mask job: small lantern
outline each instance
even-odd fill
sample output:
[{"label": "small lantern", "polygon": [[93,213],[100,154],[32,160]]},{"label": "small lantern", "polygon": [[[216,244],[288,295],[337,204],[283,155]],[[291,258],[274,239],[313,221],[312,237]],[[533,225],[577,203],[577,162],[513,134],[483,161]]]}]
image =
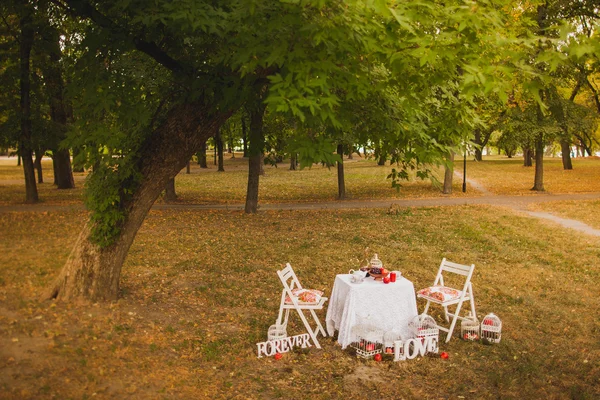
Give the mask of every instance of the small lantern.
[{"label": "small lantern", "polygon": [[501,339],[502,322],[495,314],[491,313],[485,316],[481,324],[481,339],[484,344],[490,344],[499,343]]},{"label": "small lantern", "polygon": [[394,354],[394,346],[396,341],[398,341],[402,340],[402,336],[398,333],[397,332],[389,331],[390,332],[386,332],[383,336],[383,352],[386,354],[390,354],[390,355]]},{"label": "small lantern", "polygon": [[357,357],[370,358],[377,354],[382,352],[383,332],[379,329],[370,325],[357,325],[352,328],[353,343],[351,345],[356,351]]},{"label": "small lantern", "polygon": [[274,340],[283,339],[287,337],[286,326],[284,325],[280,325],[274,324],[276,325],[271,325],[268,330],[268,339],[269,341]]},{"label": "small lantern", "polygon": [[378,258],[378,254],[374,254],[373,258],[370,260],[369,267],[372,268],[379,268],[379,269],[383,268],[383,264],[381,260]]},{"label": "small lantern", "polygon": [[435,337],[436,341],[440,340],[439,339],[439,329],[434,319],[430,316],[426,314],[422,314],[414,317],[413,320],[409,323],[409,327],[415,337],[420,338],[423,342],[428,337]]},{"label": "small lantern", "polygon": [[480,324],[478,318],[474,317],[469,312],[469,316],[461,322],[461,338],[466,341],[478,341],[480,338]]}]

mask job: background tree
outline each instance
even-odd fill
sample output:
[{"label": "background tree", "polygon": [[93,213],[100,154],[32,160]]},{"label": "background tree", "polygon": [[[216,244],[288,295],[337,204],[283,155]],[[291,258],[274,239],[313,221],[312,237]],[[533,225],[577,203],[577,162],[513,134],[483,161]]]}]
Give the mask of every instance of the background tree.
[{"label": "background tree", "polygon": [[20,92],[20,124],[19,147],[19,153],[23,161],[26,190],[26,203],[34,203],[38,201],[38,195],[37,186],[35,180],[33,158],[33,149],[31,113],[31,73],[30,58],[35,32],[33,17],[34,10],[32,5],[25,1],[23,1],[19,10],[19,26],[20,34],[19,38]]}]

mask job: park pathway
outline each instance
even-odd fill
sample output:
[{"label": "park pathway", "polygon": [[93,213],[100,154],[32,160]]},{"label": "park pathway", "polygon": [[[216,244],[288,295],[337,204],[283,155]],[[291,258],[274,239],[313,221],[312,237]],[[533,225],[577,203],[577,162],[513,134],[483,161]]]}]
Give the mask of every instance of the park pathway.
[{"label": "park pathway", "polygon": [[[262,203],[258,206],[260,211],[273,210],[315,210],[366,209],[398,207],[429,207],[467,205],[483,205],[504,206],[538,219],[542,219],[591,235],[600,237],[600,230],[591,227],[579,221],[560,217],[550,213],[527,210],[530,204],[560,201],[587,200],[600,200],[600,192],[588,193],[562,194],[540,193],[522,196],[496,195],[490,192],[479,183],[471,179],[466,179],[471,188],[481,193],[479,197],[451,197],[369,200],[352,200],[297,203]],[[59,205],[41,204],[23,205],[0,205],[0,213],[17,212],[50,212],[81,211],[86,209],[82,204],[72,205]],[[159,210],[219,210],[240,211],[244,210],[244,203],[234,204],[155,204],[152,209]],[[462,178],[461,173],[456,173],[457,177]]]},{"label": "park pathway", "polygon": [[[447,197],[420,199],[355,200],[335,201],[308,203],[262,203],[259,207],[260,211],[273,210],[327,210],[388,208],[392,206],[397,207],[426,207],[472,205],[483,205],[504,206],[533,217],[552,221],[565,227],[596,236],[600,236],[600,231],[578,221],[559,217],[549,213],[529,211],[526,207],[530,204],[559,201],[586,200],[600,200],[600,193],[560,194],[552,194],[545,193],[524,196],[486,195],[478,197]],[[83,205],[56,205],[37,204],[33,205],[16,205],[0,206],[0,213],[15,212],[46,212],[81,211],[85,209]],[[152,209],[159,210],[219,210],[240,211],[244,210],[244,204],[155,204]]]},{"label": "park pathway", "polygon": [[[526,204],[516,202],[514,203],[504,204],[516,210],[535,218],[551,221],[564,227],[572,229],[591,235],[600,237],[600,230],[593,228],[586,224],[576,220],[564,218],[555,215],[547,212],[529,211],[531,210],[526,209]],[[482,193],[483,196],[493,196],[495,195],[487,190],[487,189],[477,182],[471,179],[467,178],[467,182],[474,188]],[[462,180],[463,176],[461,172],[455,170],[455,175]],[[577,195],[573,195],[567,200],[574,200],[581,199]],[[559,199],[551,200],[544,199],[543,201],[555,201]],[[534,195],[535,198],[540,195]],[[593,199],[594,194],[591,194]]]}]

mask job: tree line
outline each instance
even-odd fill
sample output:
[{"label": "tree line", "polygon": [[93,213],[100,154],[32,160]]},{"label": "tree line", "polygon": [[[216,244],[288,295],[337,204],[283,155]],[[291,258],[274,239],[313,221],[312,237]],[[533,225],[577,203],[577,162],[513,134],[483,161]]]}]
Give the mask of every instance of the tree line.
[{"label": "tree line", "polygon": [[591,150],[596,143],[595,126],[600,106],[596,89],[598,41],[595,31],[599,8],[578,0],[535,1],[522,4],[505,0],[430,2],[336,0],[254,1],[156,0],[10,0],[0,4],[0,83],[0,147],[16,146],[23,163],[27,202],[37,201],[34,170],[36,154],[52,154],[58,188],[73,187],[70,154],[76,167],[91,170],[86,183],[86,205],[91,213],[64,268],[45,294],[47,298],[109,300],[118,297],[120,270],[140,226],[155,200],[196,154],[201,163],[209,137],[221,149],[235,131],[241,131],[249,164],[246,213],[256,212],[261,165],[290,157],[292,167],[305,167],[319,162],[338,167],[340,198],[343,194],[343,155],[352,154],[356,147],[370,146],[380,162],[388,160],[395,166],[391,173],[392,185],[398,187],[412,169],[425,179],[435,164],[452,168],[453,155],[468,146],[485,147],[494,132],[502,132],[498,142],[505,150],[516,143],[535,160],[534,190],[543,190],[543,148],[554,139],[569,146],[575,141]]}]

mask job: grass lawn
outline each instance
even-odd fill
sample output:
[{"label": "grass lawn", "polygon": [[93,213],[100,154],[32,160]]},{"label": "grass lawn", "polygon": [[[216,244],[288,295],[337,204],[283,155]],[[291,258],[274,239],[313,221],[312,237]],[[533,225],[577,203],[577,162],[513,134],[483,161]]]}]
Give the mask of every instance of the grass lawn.
[{"label": "grass lawn", "polygon": [[[467,161],[467,176],[481,184],[490,192],[501,195],[526,195],[534,193],[530,190],[534,185],[535,167],[523,167],[523,157],[513,159],[497,156],[485,157],[483,162]],[[561,158],[544,158],[544,186],[546,191],[550,193],[567,193],[600,192],[600,159],[596,156],[586,158],[573,158],[573,170],[563,170]],[[457,167],[462,172],[462,164],[457,163]]]},{"label": "grass lawn", "polygon": [[[600,239],[577,234],[498,208],[483,206],[405,209],[399,215],[389,215],[383,210],[261,212],[255,216],[232,212],[153,210],[139,232],[123,270],[121,300],[111,304],[80,305],[37,301],[36,297],[62,266],[86,216],[83,212],[0,214],[0,253],[4,255],[0,268],[0,399],[156,398],[241,399],[305,398],[318,399],[476,398],[587,399],[600,398],[600,328],[598,291]],[[397,363],[360,360],[328,338],[320,340],[323,348],[284,354],[283,360],[256,357],[256,342],[265,340],[267,329],[277,316],[280,288],[275,271],[291,261],[302,282],[330,293],[335,275],[355,266],[367,245],[391,268],[397,268],[419,288],[431,284],[442,256],[460,263],[475,263],[474,292],[480,317],[492,311],[504,321],[502,343],[493,346],[464,342],[457,338],[439,347],[450,354],[448,361],[431,356]],[[293,316],[289,334],[301,333],[298,318]]]},{"label": "grass lawn", "polygon": [[600,209],[600,201],[594,200],[588,201],[565,201],[544,203],[540,203],[530,206],[531,210],[548,212],[562,217],[581,221],[596,229],[600,229],[600,213],[598,212]]},{"label": "grass lawn", "polygon": [[[278,164],[277,167],[265,166],[265,175],[260,177],[259,201],[263,203],[333,201],[338,197],[337,176],[337,169],[316,165],[309,169],[290,171],[288,164]],[[247,185],[247,160],[239,158],[229,159],[225,165],[225,172],[217,172],[213,164],[209,170],[203,170],[193,164],[191,174],[186,174],[184,169],[176,178],[176,189],[181,203],[244,203]],[[413,177],[410,181],[402,182],[400,193],[391,187],[391,181],[385,177],[391,172],[392,166],[378,166],[374,160],[355,159],[353,160],[345,160],[345,177],[347,197],[351,199],[383,199],[433,197],[442,197],[441,188],[433,184],[429,180],[423,181]],[[453,196],[465,196],[461,191],[461,183],[458,179],[453,182]],[[440,179],[440,170],[435,169],[436,176]],[[474,195],[475,191],[470,191],[469,195]]]},{"label": "grass lawn", "polygon": [[[176,188],[179,198],[178,202],[192,204],[241,203],[245,201],[247,178],[247,161],[238,154],[235,159],[225,155],[225,172],[217,172],[209,156],[209,169],[202,169],[192,162],[190,174],[186,174],[185,169],[176,177]],[[287,164],[280,164],[276,167],[265,166],[265,175],[260,178],[259,203],[334,201],[337,196],[337,168],[328,169],[319,165],[300,171],[289,171]],[[364,160],[355,156],[355,160],[345,160],[345,176],[347,196],[351,199],[385,199],[442,197],[441,189],[430,182],[414,178],[404,183],[400,193],[390,187],[390,180],[386,179],[391,170],[391,166],[377,166],[374,160]],[[482,162],[467,161],[467,176],[482,185],[490,192],[501,195],[530,195],[534,177],[534,168],[522,167],[522,160],[495,156],[486,158]],[[574,170],[564,172],[560,159],[547,158],[545,162],[544,180],[546,191],[552,193],[600,192],[600,160],[595,158],[573,159]],[[15,159],[0,159],[0,204],[21,204],[24,200],[23,168],[16,166]],[[43,162],[45,183],[38,186],[41,202],[49,204],[72,204],[81,202],[83,196],[84,174],[80,173],[75,175],[77,189],[71,190],[57,190],[52,184],[53,178],[51,161]],[[452,196],[461,197],[482,195],[468,184],[467,194],[461,192],[462,180],[455,177]],[[462,162],[456,161],[456,170],[462,172]],[[434,172],[438,178],[442,179],[441,169]]]},{"label": "grass lawn", "polygon": [[[84,181],[85,177],[85,173],[74,173],[76,188],[67,190],[58,190],[53,183],[54,177],[52,165],[52,161],[47,158],[43,158],[42,165],[44,183],[37,185],[38,193],[41,203],[57,205],[77,204],[82,202]],[[21,166],[17,166],[16,158],[10,158],[2,157],[0,160],[0,205],[17,204],[25,203],[25,188],[23,170]]]},{"label": "grass lawn", "polygon": [[[202,169],[195,163],[191,163],[191,173],[187,174],[184,168],[176,178],[176,189],[179,203],[204,204],[244,203],[247,189],[247,159],[243,159],[239,154],[233,159],[226,153],[224,165],[226,172],[217,172],[216,166],[209,162],[209,169]],[[276,167],[265,165],[265,175],[260,177],[259,199],[261,203],[329,201],[336,199],[338,194],[337,181],[337,171],[335,167],[330,169],[317,165],[310,169],[290,171],[288,164],[280,164]],[[382,199],[430,197],[446,196],[441,193],[441,189],[428,180],[412,179],[404,183],[400,193],[391,187],[391,181],[385,178],[391,171],[391,166],[377,166],[375,161],[359,159],[355,160],[345,160],[345,175],[347,198],[352,199]],[[14,159],[0,159],[0,204],[19,204],[24,202],[24,188],[22,168],[17,166]],[[44,161],[43,166],[45,183],[38,186],[41,201],[50,204],[71,204],[82,201],[84,180],[83,174],[76,174],[76,190],[58,190],[52,185],[53,179],[51,161]],[[466,196],[461,191],[462,182],[455,180],[453,196]],[[468,196],[478,195],[474,190],[469,190]],[[436,174],[440,176],[440,171],[436,169]]]}]

